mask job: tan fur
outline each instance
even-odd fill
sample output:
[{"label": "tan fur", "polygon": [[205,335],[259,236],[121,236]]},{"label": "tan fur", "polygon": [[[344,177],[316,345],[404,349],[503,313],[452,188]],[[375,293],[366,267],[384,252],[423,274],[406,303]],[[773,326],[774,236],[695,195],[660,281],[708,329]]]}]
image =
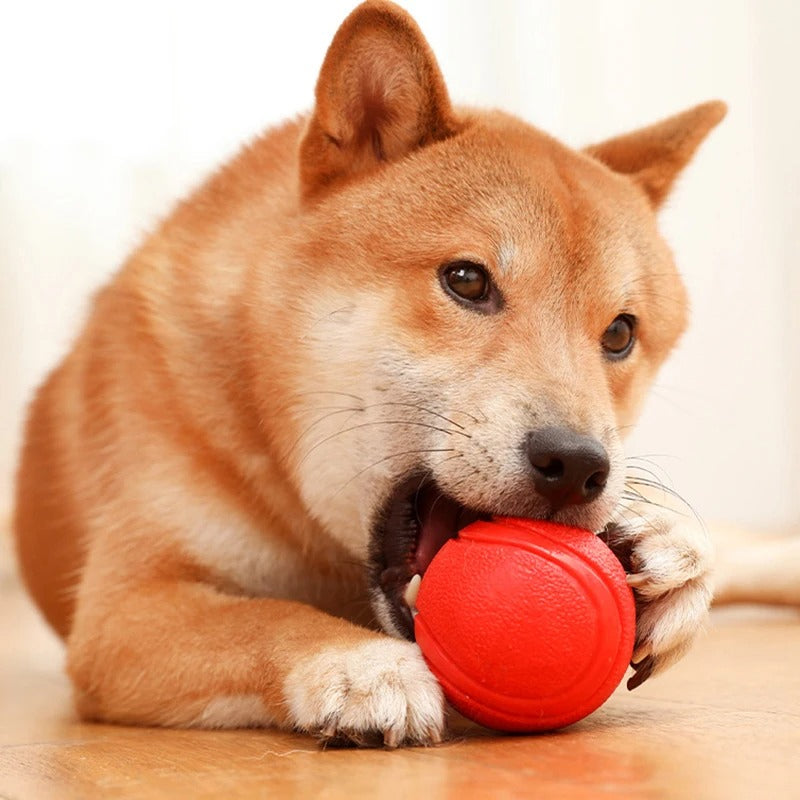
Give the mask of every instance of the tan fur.
[{"label": "tan fur", "polygon": [[714,572],[714,601],[719,604],[744,603],[756,603],[795,607],[800,607],[800,537],[796,531],[760,533],[728,526],[716,525],[712,531],[718,554]]},{"label": "tan fur", "polygon": [[[388,743],[436,741],[443,732],[442,697],[415,647],[378,633],[366,577],[370,520],[395,481],[420,460],[450,495],[490,513],[543,514],[519,461],[519,442],[533,424],[563,424],[599,437],[613,458],[609,487],[596,502],[558,514],[559,520],[600,529],[619,507],[624,470],[620,437],[636,418],[645,390],[686,324],[686,296],[667,247],[657,232],[653,210],[725,107],[714,102],[581,154],[505,113],[453,109],[432,53],[412,19],[390,3],[368,2],[356,9],[337,34],[321,70],[314,113],[265,133],[179,206],[96,297],[89,320],[69,355],[44,383],[31,407],[19,474],[15,525],[22,576],[47,619],[65,640],[80,713],[91,718],[161,725],[273,724],[361,736],[377,731]],[[468,312],[445,295],[436,276],[440,265],[463,257],[483,262],[501,285],[507,306],[494,317]],[[638,643],[654,656],[685,646],[705,613],[706,601],[648,615]],[[597,342],[617,313],[634,310],[641,323],[635,355],[619,363],[604,361]],[[706,571],[683,575],[678,558],[661,584],[674,597]],[[658,529],[669,545],[670,525]]]}]

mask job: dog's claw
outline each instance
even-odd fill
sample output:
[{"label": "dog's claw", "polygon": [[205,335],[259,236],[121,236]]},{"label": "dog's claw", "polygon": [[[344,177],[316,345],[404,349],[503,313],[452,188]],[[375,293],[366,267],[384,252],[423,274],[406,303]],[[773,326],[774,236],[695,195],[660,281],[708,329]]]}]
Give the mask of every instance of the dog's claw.
[{"label": "dog's claw", "polygon": [[626,580],[628,585],[633,588],[637,588],[645,585],[648,581],[648,576],[643,573],[628,573],[626,576]]},{"label": "dog's claw", "polygon": [[631,691],[637,688],[651,676],[656,665],[656,659],[651,655],[649,655],[637,663],[630,663],[636,673],[630,677],[627,682],[627,689]]},{"label": "dog's claw", "polygon": [[652,652],[652,646],[648,643],[637,645],[631,657],[631,664],[633,665],[638,664],[643,661],[646,657],[650,656]]},{"label": "dog's claw", "polygon": [[328,723],[321,728],[318,735],[321,739],[325,740],[329,740],[335,738],[337,734],[337,729],[335,723]]},{"label": "dog's claw", "polygon": [[395,749],[404,744],[414,744],[431,745],[440,743],[442,739],[441,733],[434,729],[427,730],[421,740],[416,742],[404,740],[402,729],[390,728],[383,732],[377,731],[365,731],[341,730],[329,724],[316,734],[320,745],[323,749],[372,748],[378,746],[382,743],[385,748]]},{"label": "dog's claw", "polygon": [[442,732],[439,728],[431,727],[426,730],[425,735],[425,743],[432,745],[439,745],[443,740]]},{"label": "dog's claw", "polygon": [[400,732],[395,728],[391,728],[384,732],[383,741],[385,747],[394,749],[398,747],[401,739]]}]

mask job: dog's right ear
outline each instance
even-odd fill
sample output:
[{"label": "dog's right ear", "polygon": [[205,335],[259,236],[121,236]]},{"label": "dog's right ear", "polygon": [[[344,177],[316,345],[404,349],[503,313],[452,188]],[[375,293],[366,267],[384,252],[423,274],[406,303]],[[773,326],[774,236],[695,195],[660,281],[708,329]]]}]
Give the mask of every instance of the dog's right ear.
[{"label": "dog's right ear", "polygon": [[661,206],[680,172],[687,164],[704,138],[725,116],[728,107],[722,101],[711,101],[695,107],[650,126],[606,141],[584,149],[588,154],[598,159],[612,169],[629,176],[643,189],[654,209]]},{"label": "dog's right ear", "polygon": [[300,177],[303,196],[307,198],[378,167],[382,163],[397,160],[418,148],[453,135],[458,128],[445,85],[433,53],[414,20],[393,3],[370,0],[357,7],[340,26],[327,52],[316,86],[316,105],[300,145]]}]

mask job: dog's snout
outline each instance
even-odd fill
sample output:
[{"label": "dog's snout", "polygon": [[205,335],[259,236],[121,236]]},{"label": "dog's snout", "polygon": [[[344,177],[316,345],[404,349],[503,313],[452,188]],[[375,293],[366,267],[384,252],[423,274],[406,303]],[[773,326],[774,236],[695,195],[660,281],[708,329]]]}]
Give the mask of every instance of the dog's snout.
[{"label": "dog's snout", "polygon": [[538,492],[549,501],[554,510],[567,506],[590,502],[600,495],[606,484],[610,468],[607,452],[600,442],[590,436],[579,434],[565,427],[550,427],[531,432],[527,440],[527,456],[533,470],[534,483]]}]

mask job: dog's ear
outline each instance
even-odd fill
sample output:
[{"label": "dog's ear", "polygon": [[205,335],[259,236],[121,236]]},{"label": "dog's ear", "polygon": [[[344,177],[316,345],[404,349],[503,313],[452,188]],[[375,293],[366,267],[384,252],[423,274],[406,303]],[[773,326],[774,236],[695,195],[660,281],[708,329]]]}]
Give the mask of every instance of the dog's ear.
[{"label": "dog's ear", "polygon": [[684,168],[704,138],[725,116],[728,107],[721,101],[713,101],[698,106],[650,126],[586,148],[585,152],[601,161],[615,171],[629,175],[647,194],[653,207],[657,208],[663,203],[680,171]]},{"label": "dog's ear", "polygon": [[373,169],[383,162],[393,161],[426,144],[446,138],[456,132],[457,124],[444,82],[432,51],[415,22],[407,13],[392,3],[370,1],[358,6],[341,25],[328,49],[316,86],[316,104],[300,146],[300,176],[303,195],[307,197],[359,174]]}]

